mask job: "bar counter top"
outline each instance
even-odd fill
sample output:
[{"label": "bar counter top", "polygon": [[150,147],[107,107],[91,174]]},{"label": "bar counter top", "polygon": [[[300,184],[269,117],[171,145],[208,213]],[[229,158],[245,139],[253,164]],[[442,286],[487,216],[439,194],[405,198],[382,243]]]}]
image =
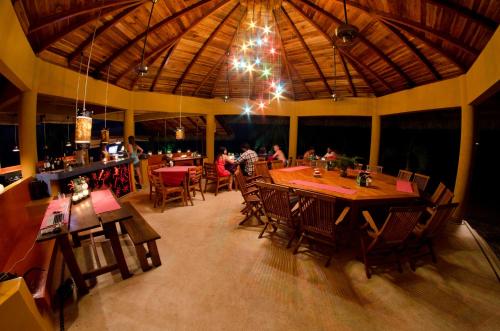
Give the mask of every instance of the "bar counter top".
[{"label": "bar counter top", "polygon": [[77,176],[89,173],[94,171],[116,166],[123,164],[128,164],[132,162],[132,158],[128,158],[120,160],[114,161],[109,161],[105,163],[101,161],[91,163],[87,165],[75,167],[70,171],[66,170],[59,170],[49,171],[37,174],[36,175],[37,180],[42,180],[46,182],[59,180]]}]

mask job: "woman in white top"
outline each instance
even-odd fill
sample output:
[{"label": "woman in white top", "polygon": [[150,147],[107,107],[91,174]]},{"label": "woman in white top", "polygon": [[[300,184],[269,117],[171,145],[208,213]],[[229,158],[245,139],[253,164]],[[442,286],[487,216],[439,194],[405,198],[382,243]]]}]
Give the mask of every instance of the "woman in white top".
[{"label": "woman in white top", "polygon": [[335,159],[336,157],[336,153],[329,147],[327,148],[327,152],[324,156],[325,159]]}]

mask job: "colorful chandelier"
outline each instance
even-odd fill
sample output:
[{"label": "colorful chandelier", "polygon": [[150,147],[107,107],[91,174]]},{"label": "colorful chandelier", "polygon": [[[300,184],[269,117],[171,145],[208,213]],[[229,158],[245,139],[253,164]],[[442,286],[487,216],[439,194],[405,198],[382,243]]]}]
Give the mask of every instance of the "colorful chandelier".
[{"label": "colorful chandelier", "polygon": [[[231,68],[232,72],[242,78],[248,78],[248,96],[247,100],[243,106],[243,113],[250,114],[254,111],[263,111],[271,102],[281,100],[285,91],[285,86],[281,79],[281,59],[280,50],[276,47],[277,39],[276,32],[271,22],[271,14],[269,11],[268,15],[261,15],[259,21],[264,24],[259,25],[254,19],[254,13],[244,24],[242,29],[238,28],[238,38],[236,44],[232,46],[231,63]],[[227,102],[228,98],[227,93],[223,101]]]}]

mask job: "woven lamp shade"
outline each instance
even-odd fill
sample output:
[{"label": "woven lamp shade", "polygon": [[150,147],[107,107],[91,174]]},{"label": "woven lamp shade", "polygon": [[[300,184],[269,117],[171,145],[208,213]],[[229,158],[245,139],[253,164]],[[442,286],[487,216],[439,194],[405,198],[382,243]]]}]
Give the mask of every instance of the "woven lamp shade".
[{"label": "woven lamp shade", "polygon": [[100,133],[101,135],[101,143],[106,144],[110,143],[109,142],[109,130],[105,128],[106,129],[102,129]]},{"label": "woven lamp shade", "polygon": [[177,128],[175,132],[176,140],[181,140],[185,139],[185,131],[183,127],[178,127],[180,128]]},{"label": "woven lamp shade", "polygon": [[76,118],[75,137],[75,143],[79,144],[83,144],[90,143],[91,141],[92,118],[87,116],[77,116]]}]

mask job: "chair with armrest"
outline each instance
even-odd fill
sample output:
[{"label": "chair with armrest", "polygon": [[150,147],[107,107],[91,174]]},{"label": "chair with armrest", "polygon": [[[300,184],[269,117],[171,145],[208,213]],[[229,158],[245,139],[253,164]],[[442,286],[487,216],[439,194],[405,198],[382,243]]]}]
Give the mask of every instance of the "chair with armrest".
[{"label": "chair with armrest", "polygon": [[155,186],[153,182],[152,175],[153,177],[153,171],[162,167],[162,164],[155,164],[153,165],[148,165],[147,171],[148,171],[149,190],[149,200],[152,200],[152,196],[156,194],[156,190]]},{"label": "chair with armrest", "polygon": [[187,192],[187,197],[193,206],[193,201],[191,197],[191,192],[193,193],[193,197],[197,196],[196,195],[196,191],[199,191],[201,195],[203,200],[205,200],[201,182],[202,180],[203,171],[203,167],[201,166],[197,166],[188,169],[188,179]]},{"label": "chair with armrest", "polygon": [[402,266],[401,261],[404,254],[405,245],[423,212],[425,207],[421,206],[413,206],[409,207],[394,207],[390,208],[389,213],[383,225],[379,228],[368,211],[363,211],[362,214],[366,222],[361,229],[366,231],[360,236],[362,258],[365,265],[365,270],[367,278],[371,278],[371,266],[393,263],[397,263],[398,269],[402,273]]},{"label": "chair with armrest", "polygon": [[294,249],[294,254],[297,254],[298,250],[301,245],[304,238],[323,243],[332,247],[332,253],[325,264],[327,268],[330,264],[333,253],[337,247],[337,228],[344,220],[351,207],[345,207],[338,213],[338,203],[336,198],[327,195],[303,190],[294,190],[299,199],[300,227],[300,237],[298,242]]},{"label": "chair with armrest", "polygon": [[271,184],[263,182],[257,182],[256,185],[257,186],[262,203],[264,213],[267,219],[264,227],[259,236],[261,238],[270,224],[273,229],[273,235],[280,226],[281,228],[290,234],[287,246],[289,248],[298,231],[298,209],[293,207],[295,206],[292,197],[290,188],[281,185]]},{"label": "chair with armrest", "polygon": [[413,178],[413,182],[416,183],[417,186],[420,192],[425,192],[425,190],[430,179],[430,176],[424,175],[419,173],[415,173]]},{"label": "chair with armrest", "polygon": [[263,180],[267,183],[273,183],[273,181],[269,172],[269,167],[268,169],[267,161],[258,161],[254,163],[255,172],[257,176],[261,176]]},{"label": "chair with armrest", "polygon": [[274,160],[272,161],[271,162],[271,169],[279,169],[284,168],[285,164],[282,160]]},{"label": "chair with armrest", "polygon": [[231,188],[229,187],[230,181],[230,176],[223,177],[219,176],[216,165],[213,163],[206,163],[203,165],[205,172],[205,180],[206,178],[204,192],[205,194],[207,190],[207,186],[211,183],[215,183],[215,195],[216,197],[220,188],[226,187]]},{"label": "chair with armrest", "polygon": [[[426,222],[422,224],[418,223],[413,230],[409,242],[408,241],[407,253],[410,262],[410,266],[413,271],[416,269],[415,264],[416,259],[427,255],[431,255],[432,260],[435,264],[437,261],[433,246],[434,239],[443,233],[447,225],[452,218],[455,211],[459,204],[460,203],[449,203],[436,206],[434,211]],[[424,251],[426,247],[428,251]]]},{"label": "chair with armrest", "polygon": [[398,175],[398,180],[410,181],[411,178],[413,174],[411,171],[404,170],[400,169]]},{"label": "chair with armrest", "polygon": [[238,225],[242,225],[252,218],[253,215],[257,219],[260,224],[264,224],[263,223],[260,217],[262,213],[261,211],[262,207],[261,199],[258,194],[258,190],[254,182],[248,182],[240,169],[239,166],[235,173],[235,178],[236,182],[244,200],[245,207],[240,212],[246,216]]},{"label": "chair with armrest", "polygon": [[185,183],[181,183],[181,185],[177,186],[167,186],[164,184],[160,174],[153,173],[152,179],[155,186],[155,191],[156,191],[154,203],[155,208],[161,205],[162,213],[164,212],[165,206],[166,203],[178,200],[182,200],[183,204],[186,205],[186,200],[184,187]]},{"label": "chair with armrest", "polygon": [[379,166],[367,165],[366,168],[367,171],[374,173],[383,173],[383,166]]}]

